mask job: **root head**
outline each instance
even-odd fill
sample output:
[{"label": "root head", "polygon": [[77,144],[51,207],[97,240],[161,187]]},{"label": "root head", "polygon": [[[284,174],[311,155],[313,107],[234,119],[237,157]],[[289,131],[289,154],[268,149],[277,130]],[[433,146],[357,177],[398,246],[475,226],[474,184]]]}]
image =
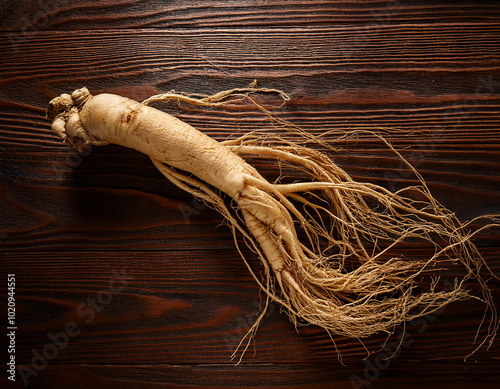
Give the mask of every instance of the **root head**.
[{"label": "root head", "polygon": [[83,88],[75,90],[71,95],[64,93],[50,101],[48,108],[46,112],[46,116],[49,120],[53,121],[58,115],[62,115],[69,114],[73,107],[81,109],[81,108],[92,96],[88,89],[84,86]]},{"label": "root head", "polygon": [[70,95],[66,93],[64,93],[59,96],[51,100],[47,109],[46,114],[46,118],[52,121],[60,114],[69,113],[69,110],[74,106],[73,101]]},{"label": "root head", "polygon": [[104,142],[100,142],[92,138],[85,130],[81,122],[79,113],[83,106],[93,97],[87,88],[83,87],[74,91],[71,95],[64,93],[50,101],[46,114],[47,118],[52,121],[51,127],[53,132],[63,140],[63,142],[69,145],[80,152],[87,150],[91,144],[104,144]]}]

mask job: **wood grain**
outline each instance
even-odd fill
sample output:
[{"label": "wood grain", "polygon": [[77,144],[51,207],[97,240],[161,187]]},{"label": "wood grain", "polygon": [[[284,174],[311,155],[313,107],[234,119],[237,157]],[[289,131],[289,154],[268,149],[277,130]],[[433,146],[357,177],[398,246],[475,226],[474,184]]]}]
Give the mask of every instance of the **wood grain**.
[{"label": "wood grain", "polygon": [[[278,364],[227,366],[199,365],[185,366],[156,364],[152,365],[127,365],[123,366],[111,365],[90,366],[86,365],[61,365],[56,368],[49,366],[44,373],[33,380],[40,389],[48,388],[53,389],[66,388],[71,385],[84,389],[92,389],[96,387],[141,389],[145,387],[168,389],[174,389],[188,385],[190,389],[213,387],[224,389],[242,388],[269,387],[275,384],[279,387],[294,389],[304,388],[317,389],[329,389],[333,387],[343,389],[356,387],[385,388],[393,386],[418,389],[430,382],[442,388],[463,388],[472,387],[482,389],[492,388],[490,380],[497,380],[499,376],[497,366],[494,362],[480,362],[461,365],[451,362],[430,365],[424,376],[419,364],[395,363],[386,370],[372,373],[377,378],[370,381],[357,381],[358,377],[364,377],[365,366],[342,367],[340,372],[330,365]],[[444,369],[448,375],[442,374]]]},{"label": "wood grain", "polygon": [[[38,252],[9,254],[9,271],[17,274],[18,320],[22,325],[17,347],[17,359],[29,365],[36,349],[41,353],[46,344],[51,342],[50,334],[60,338],[68,322],[77,323],[79,336],[69,337],[67,346],[61,350],[55,363],[81,363],[82,359],[97,364],[118,364],[123,363],[152,364],[231,363],[230,356],[253,323],[260,308],[258,286],[249,275],[236,250],[204,250],[194,251],[132,252]],[[276,304],[268,312],[255,340],[255,357],[250,351],[244,361],[251,364],[312,362],[339,364],[337,350],[341,353],[344,363],[357,363],[366,353],[357,340],[334,336],[335,345],[322,329],[312,326],[301,327],[298,333]],[[472,343],[486,306],[475,301],[453,303],[439,313],[407,325],[402,351],[410,360],[423,362],[429,359],[465,358],[473,349]],[[494,271],[500,268],[500,258],[497,248],[483,250],[486,258]],[[474,356],[474,360],[488,360],[495,357],[500,350],[497,342],[490,350],[481,349]],[[386,336],[378,335],[364,340],[366,347],[373,350],[382,347]],[[402,326],[395,329],[395,333],[388,344],[393,344],[406,329]],[[426,258],[431,250],[414,250],[414,258]],[[451,267],[444,275],[450,283],[458,273]],[[253,265],[258,271],[259,265],[253,260]],[[500,298],[498,287],[494,297]]]},{"label": "wood grain", "polygon": [[[147,156],[117,147],[96,148],[88,155],[73,159],[77,154],[64,147],[57,151],[28,151],[18,147],[7,147],[0,158],[0,188],[3,197],[2,208],[3,218],[0,223],[2,233],[9,237],[1,242],[1,250],[16,251],[49,250],[117,250],[184,250],[210,246],[214,248],[230,249],[235,246],[229,228],[220,225],[222,220],[219,214],[169,183],[154,167]],[[467,156],[476,159],[465,166],[458,152],[451,153],[442,152],[450,158],[435,158],[435,149],[413,161],[426,178],[429,186],[438,199],[455,212],[464,220],[483,214],[498,213],[500,200],[498,177],[495,173],[496,165],[478,151]],[[391,189],[414,183],[407,169],[386,153],[366,149],[362,157],[359,151],[334,156],[356,179],[378,183]],[[497,246],[500,230],[492,229],[476,237],[480,246]],[[271,171],[272,164],[263,165],[263,172]],[[488,165],[493,165],[493,171],[485,173]],[[483,219],[475,227],[489,222]]]},{"label": "wood grain", "polygon": [[[297,333],[285,314],[275,305],[271,306],[255,339],[255,355],[250,351],[239,368],[234,366],[229,357],[254,320],[259,309],[259,290],[234,250],[206,250],[197,251],[131,252],[38,252],[9,254],[9,271],[17,274],[17,301],[18,321],[23,324],[18,332],[17,363],[30,368],[35,355],[43,355],[45,348],[57,341],[66,346],[59,348],[56,358],[49,360],[48,367],[28,380],[37,387],[59,387],[83,380],[104,387],[111,385],[171,385],[216,385],[220,387],[251,387],[264,382],[291,387],[302,387],[313,381],[320,389],[335,382],[344,385],[364,379],[385,386],[385,378],[394,384],[408,370],[425,367],[429,379],[451,366],[457,375],[445,382],[448,386],[465,375],[468,382],[493,366],[500,349],[497,342],[488,350],[482,349],[475,354],[469,363],[460,362],[474,347],[472,342],[483,313],[483,306],[475,302],[461,302],[449,305],[440,313],[397,328],[387,344],[383,335],[368,338],[364,342],[369,349],[383,349],[363,362],[366,352],[355,339],[334,337],[335,346],[323,330],[312,326],[301,327]],[[486,250],[485,257],[494,270],[500,268],[500,257],[496,248]],[[64,335],[70,322],[76,323],[78,334],[73,336]],[[388,362],[379,358],[395,352],[402,338],[402,345],[395,358]],[[342,354],[344,366],[338,361],[337,350]],[[414,252],[416,256],[429,254],[426,250]],[[497,286],[494,298],[500,298]],[[494,368],[493,377],[499,372]]]},{"label": "wood grain", "polygon": [[[149,388],[208,387],[235,388],[266,387],[309,388],[406,387],[487,388],[498,381],[499,341],[464,362],[485,308],[477,301],[454,303],[438,315],[407,325],[405,343],[393,360],[382,360],[404,329],[398,326],[386,349],[365,359],[366,351],[355,339],[335,338],[336,348],[323,330],[309,325],[296,332],[286,315],[273,305],[255,339],[255,357],[252,349],[236,368],[229,357],[259,312],[259,292],[219,215],[168,183],[144,155],[115,146],[95,148],[81,155],[66,147],[52,134],[44,113],[49,99],[85,85],[95,92],[117,93],[140,101],[156,93],[172,90],[206,94],[247,85],[256,78],[262,86],[284,90],[291,98],[275,113],[315,135],[321,135],[337,149],[328,155],[357,180],[373,182],[393,190],[418,183],[406,166],[378,139],[363,133],[338,140],[347,131],[377,128],[424,176],[433,194],[464,221],[483,214],[500,214],[500,9],[495,1],[302,1],[298,0],[204,1],[29,1],[0,3],[0,274],[16,272],[19,333],[17,340],[18,363],[31,366],[34,351],[40,351],[73,320],[81,331],[39,374],[30,378],[30,388]],[[220,141],[256,129],[280,131],[248,103],[232,109],[200,109],[172,104],[160,106]],[[493,272],[500,274],[500,228],[478,234],[475,240]],[[123,269],[130,278],[94,316],[80,305],[95,299],[105,299],[114,276]],[[269,179],[277,172],[273,163],[252,160]],[[369,349],[383,348],[384,335],[365,340]],[[261,96],[259,101],[269,107],[282,102],[274,96]],[[428,247],[411,248],[414,257],[429,256]],[[461,273],[451,267],[441,274],[449,281]],[[0,312],[6,312],[6,294],[0,290]],[[497,303],[500,298],[498,281],[491,281]],[[259,270],[257,259],[249,254],[252,266]],[[0,387],[11,385],[2,374]],[[338,361],[337,348],[343,356],[344,366]],[[473,228],[488,223],[480,219]]]},{"label": "wood grain", "polygon": [[196,29],[206,28],[215,29],[227,27],[239,28],[243,26],[255,29],[270,27],[284,28],[301,26],[305,28],[354,25],[372,28],[387,24],[444,23],[459,23],[474,21],[481,23],[499,22],[500,14],[496,1],[459,2],[448,0],[433,1],[429,0],[411,1],[392,0],[384,1],[347,1],[337,2],[329,1],[281,0],[250,0],[244,3],[237,0],[217,0],[209,2],[197,0],[168,2],[154,1],[120,0],[101,2],[55,0],[48,2],[29,0],[13,6],[12,2],[4,2],[0,10],[1,29],[27,31],[45,29],[49,30],[102,29],[118,28],[123,29],[151,27],[161,28]]}]

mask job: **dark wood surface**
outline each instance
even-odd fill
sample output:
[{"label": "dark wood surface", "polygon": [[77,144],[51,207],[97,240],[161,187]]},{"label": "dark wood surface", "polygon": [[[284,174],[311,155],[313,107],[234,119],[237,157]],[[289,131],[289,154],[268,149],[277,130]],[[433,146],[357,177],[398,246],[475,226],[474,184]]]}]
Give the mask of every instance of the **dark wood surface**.
[{"label": "dark wood surface", "polygon": [[[17,363],[30,367],[35,352],[43,353],[71,322],[77,331],[38,374],[29,377],[29,388],[244,388],[265,387],[307,388],[412,387],[490,388],[500,379],[499,341],[467,358],[484,308],[477,300],[451,304],[438,314],[397,329],[381,352],[370,356],[356,340],[338,337],[332,342],[322,329],[311,326],[295,329],[279,306],[272,306],[255,339],[255,345],[237,367],[229,358],[259,310],[259,291],[235,249],[230,232],[216,212],[203,206],[162,178],[146,156],[115,146],[96,148],[82,156],[63,145],[52,133],[43,113],[51,97],[86,85],[93,92],[117,93],[139,100],[163,91],[210,93],[246,85],[256,78],[262,86],[284,89],[292,99],[276,113],[312,133],[367,128],[393,128],[388,138],[423,175],[435,196],[463,220],[500,211],[500,8],[496,1],[260,1],[30,1],[0,3],[0,222],[1,316],[7,318],[6,273],[17,274]],[[374,182],[394,190],[417,182],[407,169],[375,138],[366,136],[339,141],[332,135],[328,137],[339,150],[330,156],[358,180]],[[257,128],[272,128],[266,118],[248,107],[236,110],[204,110],[169,106],[165,109],[219,140]],[[476,242],[492,269],[500,275],[500,229],[491,229],[477,236]],[[370,349],[383,348],[384,335],[365,340]],[[93,311],[81,307],[89,298],[106,302]],[[399,339],[403,345],[392,360],[384,359]],[[22,387],[21,378],[13,386],[2,373],[1,387]],[[119,274],[125,274],[120,287],[107,294]],[[499,282],[491,281],[496,302],[500,301]],[[412,254],[422,258],[431,251],[415,247]],[[7,361],[6,347],[2,344],[2,363]],[[452,280],[455,269],[444,275]]]}]

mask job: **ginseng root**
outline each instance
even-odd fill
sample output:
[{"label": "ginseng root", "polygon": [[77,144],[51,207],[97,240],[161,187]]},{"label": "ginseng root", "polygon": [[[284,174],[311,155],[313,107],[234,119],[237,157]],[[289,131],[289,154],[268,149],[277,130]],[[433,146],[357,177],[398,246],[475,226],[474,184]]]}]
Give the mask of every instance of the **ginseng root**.
[{"label": "ginseng root", "polygon": [[[177,186],[203,200],[222,214],[233,232],[238,247],[238,236],[258,255],[264,270],[261,278],[238,249],[251,273],[266,295],[266,308],[271,299],[281,304],[295,324],[311,323],[323,328],[331,335],[341,335],[361,339],[379,332],[391,333],[398,324],[436,311],[451,302],[473,297],[486,303],[487,333],[477,347],[493,341],[498,325],[496,309],[482,273],[490,271],[471,239],[472,235],[454,215],[435,200],[422,179],[420,186],[411,188],[417,199],[406,195],[409,191],[392,192],[377,185],[355,181],[326,155],[302,143],[254,132],[238,139],[218,142],[182,121],[164,112],[147,105],[152,102],[173,99],[191,104],[210,106],[222,105],[229,98],[251,99],[252,92],[276,92],[286,99],[282,92],[251,87],[199,98],[171,93],[155,96],[141,103],[112,94],[91,95],[85,87],[52,100],[47,111],[53,130],[64,142],[81,151],[92,145],[116,144],[135,149],[148,155],[161,173]],[[254,160],[261,158],[276,160],[281,165],[299,172],[307,178],[299,182],[285,182],[278,177],[274,182],[268,181],[251,165],[244,160],[250,158]],[[465,275],[442,288],[437,277],[423,287],[419,282],[422,277],[448,264],[461,264]],[[408,242],[421,242],[435,249],[427,259],[414,259],[405,252]],[[240,345],[243,354],[265,313],[265,308]],[[474,297],[463,285],[471,278],[481,287],[482,297]],[[308,134],[298,131],[309,142],[315,142]]]}]

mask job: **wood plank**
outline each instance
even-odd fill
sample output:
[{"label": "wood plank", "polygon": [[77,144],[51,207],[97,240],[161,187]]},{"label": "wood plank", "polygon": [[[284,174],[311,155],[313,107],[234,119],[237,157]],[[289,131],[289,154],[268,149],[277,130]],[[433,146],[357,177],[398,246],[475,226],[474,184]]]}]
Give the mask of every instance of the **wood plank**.
[{"label": "wood plank", "polygon": [[[79,31],[69,36],[63,32],[48,31],[28,34],[18,41],[11,41],[6,33],[1,34],[2,98],[4,104],[28,108],[32,105],[45,108],[48,99],[84,84],[95,90],[120,91],[133,98],[144,98],[155,92],[173,89],[189,92],[212,93],[258,78],[291,94],[302,102],[315,103],[330,111],[339,105],[348,108],[358,107],[358,114],[362,116],[362,110],[392,104],[396,113],[407,108],[418,108],[419,103],[432,102],[442,114],[451,108],[449,120],[454,119],[454,106],[470,105],[473,111],[492,113],[491,98],[498,94],[499,61],[496,54],[500,38],[500,26],[468,23],[459,25],[384,25],[378,31],[353,28],[297,29],[292,31],[228,29],[220,31],[161,31],[153,29],[97,31]],[[15,93],[22,87],[28,87],[25,93]],[[374,110],[371,114],[383,114],[388,112]]]},{"label": "wood plank", "polygon": [[319,27],[358,25],[373,29],[381,24],[396,23],[412,24],[421,23],[462,23],[466,21],[477,21],[481,23],[499,22],[500,14],[495,1],[478,1],[471,5],[466,2],[446,1],[421,0],[417,2],[409,2],[396,0],[360,2],[352,1],[333,2],[329,1],[279,0],[254,0],[246,2],[235,0],[216,0],[209,3],[199,0],[184,0],[166,3],[161,1],[134,1],[90,2],[82,0],[66,2],[56,0],[48,2],[29,0],[12,7],[7,1],[0,9],[0,29],[24,31],[61,29],[71,31],[86,29],[133,28],[155,27],[160,28],[192,28],[251,27],[255,29],[270,27],[288,28],[292,26]]},{"label": "wood plank", "polygon": [[[95,365],[114,364],[231,364],[230,356],[253,323],[259,310],[259,296],[258,287],[235,250],[204,250],[195,251],[135,252],[49,252],[13,253],[5,255],[0,267],[2,271],[16,274],[17,284],[16,291],[18,332],[16,354],[18,363],[30,365],[36,353],[48,352],[49,344],[68,344],[59,349],[51,364],[80,364],[83,360]],[[384,346],[385,336],[381,334],[363,340],[369,350],[384,350],[370,358],[396,352],[398,343],[402,343],[397,359],[427,363],[431,360],[463,360],[474,348],[473,341],[484,311],[484,305],[472,300],[453,303],[440,312],[395,329],[394,334]],[[318,363],[341,367],[337,349],[346,364],[361,363],[367,352],[356,339],[334,336],[335,345],[322,329],[312,326],[300,327],[298,332],[274,303],[266,315],[255,339],[255,357],[251,348],[243,361],[255,365],[266,363]],[[495,360],[500,349],[497,341],[489,350],[481,348],[471,360]],[[497,248],[485,249],[485,258],[494,271],[500,270],[500,258]],[[443,272],[443,281],[451,281],[460,274],[455,266]],[[499,282],[491,282],[495,299],[500,298]],[[430,250],[414,250],[414,257],[429,256]],[[260,270],[255,258],[250,257],[252,266]],[[7,301],[4,294],[0,302],[3,310]]]},{"label": "wood plank", "polygon": [[[178,189],[158,173],[147,157],[136,153],[122,153],[123,149],[115,148],[111,155],[104,149],[104,155],[97,151],[78,164],[79,159],[71,160],[67,157],[78,155],[70,151],[47,153],[6,153],[3,157],[3,169],[0,187],[4,200],[1,205],[3,217],[1,230],[4,235],[1,244],[2,250],[58,250],[71,248],[78,250],[126,249],[159,250],[196,248],[206,244],[223,248],[232,248],[234,244],[228,228],[216,228],[222,221],[220,215],[192,197]],[[113,160],[118,163],[109,172],[105,167]]]},{"label": "wood plank", "polygon": [[[49,1],[1,2],[0,8],[0,273],[17,273],[18,362],[30,368],[35,351],[49,353],[56,333],[62,343],[70,322],[76,323],[75,334],[40,373],[30,378],[30,388],[150,388],[207,387],[234,388],[274,387],[299,388],[405,387],[488,388],[498,382],[499,341],[465,361],[484,310],[478,301],[456,302],[441,312],[397,329],[386,345],[381,334],[365,340],[368,349],[383,349],[364,360],[367,351],[355,340],[335,336],[336,347],[322,329],[312,326],[300,327],[298,332],[275,304],[265,317],[252,349],[238,367],[228,358],[257,315],[260,300],[258,288],[235,249],[227,227],[217,228],[221,217],[168,183],[142,154],[110,145],[81,156],[61,144],[52,133],[43,112],[52,97],[85,85],[95,92],[118,93],[138,100],[171,89],[193,93],[209,93],[246,85],[257,78],[261,85],[283,89],[292,97],[277,113],[315,135],[323,134],[338,149],[329,155],[357,180],[374,182],[394,190],[417,182],[378,139],[363,134],[338,141],[341,131],[384,127],[398,130],[385,135],[425,177],[434,195],[463,220],[487,213],[500,213],[500,9],[495,1],[461,2],[446,0],[344,2],[291,0],[201,1]],[[196,109],[173,105],[161,107],[219,140],[257,129],[279,131],[247,104],[233,109]],[[499,229],[487,231],[475,239],[493,272],[500,273]],[[109,294],[119,271],[125,271],[124,285]],[[257,163],[269,178],[277,171],[271,163]],[[415,257],[429,257],[428,248],[415,248],[407,251]],[[454,266],[442,272],[445,281],[461,274]],[[385,360],[405,332],[402,346],[393,359]],[[495,302],[500,298],[500,282],[491,280]],[[0,294],[0,311],[7,312],[5,293]],[[260,100],[269,105],[281,103],[268,95]],[[254,268],[260,269],[255,256],[249,256]],[[12,384],[2,374],[0,386]],[[103,304],[91,310],[92,299]],[[345,367],[338,360],[337,349],[342,354]]]},{"label": "wood plank", "polygon": [[[498,140],[498,113],[499,67],[494,55],[499,43],[499,27],[470,25],[430,27],[421,26],[385,26],[382,31],[370,33],[375,41],[365,47],[351,44],[363,37],[357,29],[310,31],[297,30],[298,36],[270,30],[261,32],[230,30],[217,33],[203,32],[161,32],[154,30],[140,30],[132,32],[81,32],[68,38],[62,33],[49,32],[29,35],[18,45],[9,45],[7,35],[2,36],[0,102],[3,108],[2,119],[5,132],[0,139],[4,145],[16,144],[29,145],[34,141],[46,145],[57,145],[42,116],[49,99],[62,92],[70,91],[84,84],[96,91],[115,92],[140,100],[152,94],[173,89],[189,92],[210,93],[246,84],[256,78],[269,86],[283,89],[293,98],[280,113],[313,134],[327,130],[376,126],[415,130],[432,130],[444,137],[467,142],[478,137],[477,142]],[[227,136],[236,131],[236,127],[247,129],[261,125],[263,118],[254,119],[251,112],[189,111],[180,113],[176,112],[197,127],[220,136]],[[446,58],[431,54],[447,52]],[[246,120],[235,125],[235,117]],[[72,65],[65,59],[70,51]],[[119,47],[112,49],[119,39]]]},{"label": "wood plank", "polygon": [[[49,32],[28,35],[17,45],[9,45],[6,34],[1,37],[0,103],[2,107],[0,145],[60,147],[59,141],[50,133],[49,123],[42,118],[49,99],[56,95],[85,85],[97,92],[114,92],[139,100],[159,92],[174,89],[187,92],[209,93],[244,85],[256,78],[267,86],[281,88],[292,96],[292,100],[280,111],[280,115],[314,134],[327,131],[372,127],[395,128],[406,131],[430,131],[436,136],[427,146],[432,147],[436,138],[459,152],[471,143],[485,152],[496,152],[498,148],[500,66],[494,55],[499,44],[499,26],[468,25],[456,26],[386,26],[378,32],[371,31],[373,42],[365,47],[351,44],[363,37],[358,29],[309,31],[297,30],[298,36],[273,30],[259,32],[234,30],[219,32],[163,32],[152,30],[97,32],[81,32],[66,38],[63,33]],[[177,115],[221,140],[235,133],[270,125],[261,117],[255,117],[255,111],[209,111],[172,109]],[[446,57],[431,54],[446,52]],[[408,146],[403,140],[401,147]]]},{"label": "wood plank", "polygon": [[[3,217],[0,221],[0,247],[1,251],[66,250],[186,250],[207,247],[231,249],[235,246],[229,228],[220,225],[223,220],[219,214],[169,182],[154,167],[147,156],[115,146],[96,148],[88,155],[80,156],[61,144],[61,150],[43,149],[32,152],[18,147],[6,147],[0,157],[0,192],[3,198],[0,207]],[[438,200],[451,209],[463,220],[486,214],[499,214],[500,194],[499,188],[500,164],[492,162],[489,154],[471,150],[465,157],[458,152],[447,152],[436,147],[415,155],[419,158],[411,160],[425,177],[430,188]],[[331,156],[357,180],[377,183],[390,189],[395,189],[416,183],[414,179],[393,156],[376,149],[369,149],[357,142],[355,151],[341,153]],[[477,236],[476,242],[480,246],[497,246],[500,239],[500,228],[493,228]],[[274,178],[279,169],[271,163],[262,163],[258,165],[269,179]],[[476,223],[475,228],[490,222],[485,219]]]},{"label": "wood plank", "polygon": [[[396,360],[389,364],[386,368],[380,369],[373,365],[338,366],[315,364],[279,364],[251,365],[245,364],[234,366],[217,364],[209,365],[96,365],[90,364],[50,365],[37,376],[30,379],[31,386],[43,389],[64,389],[68,387],[77,387],[81,389],[110,388],[127,388],[134,389],[153,388],[172,389],[187,386],[191,389],[214,387],[222,389],[250,389],[258,387],[298,389],[302,388],[315,389],[329,389],[333,387],[341,389],[402,387],[412,389],[428,387],[430,381],[439,388],[460,389],[472,388],[489,389],[500,378],[496,362],[485,362],[465,363],[460,361],[452,362],[435,362],[425,365],[400,362]],[[7,381],[4,388],[10,388]]]},{"label": "wood plank", "polygon": [[[492,54],[498,46],[498,26],[467,24],[460,26],[385,26],[378,31],[368,30],[374,43],[362,50],[349,44],[362,36],[357,28],[314,30],[295,36],[274,30],[262,31],[226,29],[218,33],[203,31],[166,32],[153,30],[80,32],[68,38],[58,32],[31,33],[24,39],[19,52],[7,44],[2,46],[0,96],[0,128],[2,192],[9,200],[3,203],[2,249],[34,250],[79,248],[84,241],[86,249],[119,248],[143,249],[165,247],[197,247],[201,244],[220,244],[225,248],[233,247],[227,229],[214,229],[221,219],[214,212],[195,208],[200,205],[161,179],[146,157],[114,147],[97,148],[88,155],[79,155],[62,145],[51,132],[43,113],[50,98],[63,91],[70,91],[84,82],[96,91],[115,92],[140,100],[154,93],[172,89],[209,93],[242,85],[257,77],[266,85],[278,87],[290,93],[292,99],[277,113],[313,134],[350,129],[388,127],[400,130],[387,136],[425,177],[437,198],[465,220],[487,213],[499,213],[500,178],[500,121],[499,70]],[[345,151],[330,155],[357,180],[376,182],[393,190],[416,182],[399,160],[374,138],[361,137],[332,144]],[[273,130],[267,119],[247,106],[232,110],[205,110],[174,106],[165,108],[219,140],[258,128]],[[498,244],[498,233],[492,233],[485,245]],[[126,49],[109,50],[118,37]],[[387,55],[395,57],[395,68],[388,67]],[[191,214],[188,225],[180,208]],[[447,52],[447,60],[431,54]],[[99,212],[84,209],[91,202]],[[272,167],[263,165],[263,171],[270,172]],[[273,98],[265,103],[279,103]],[[263,39],[271,33],[274,39]]]}]

